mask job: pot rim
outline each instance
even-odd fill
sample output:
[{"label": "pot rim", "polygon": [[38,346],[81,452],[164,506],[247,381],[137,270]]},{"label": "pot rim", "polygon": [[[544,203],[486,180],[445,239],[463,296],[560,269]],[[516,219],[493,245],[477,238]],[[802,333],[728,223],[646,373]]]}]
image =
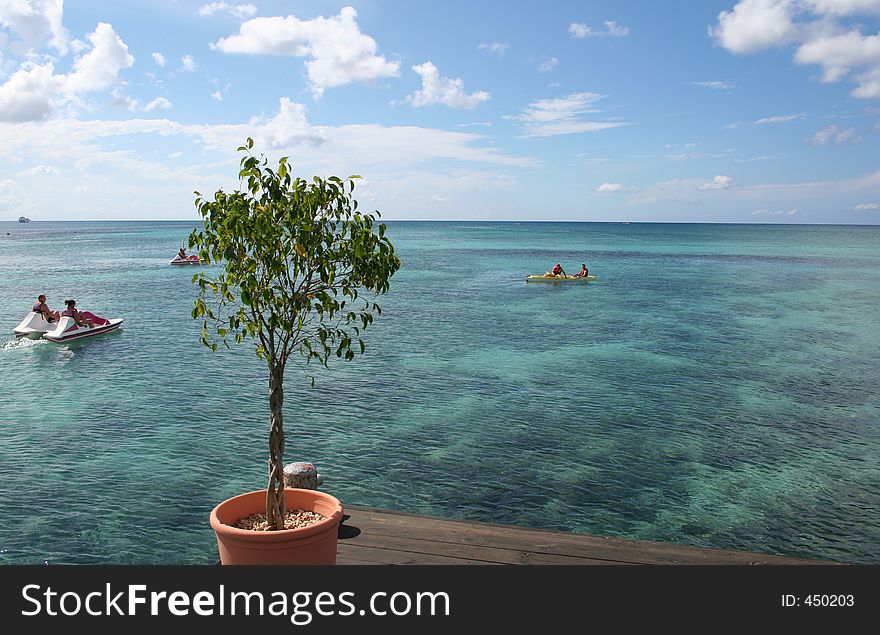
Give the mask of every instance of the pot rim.
[{"label": "pot rim", "polygon": [[[343,515],[343,508],[341,503],[335,496],[316,490],[292,488],[285,488],[284,492],[301,492],[326,501],[335,507],[333,513],[317,523],[304,527],[289,529],[266,531],[257,531],[235,528],[220,521],[218,517],[218,509],[236,500],[257,495],[265,496],[267,490],[257,490],[240,494],[225,500],[214,507],[210,514],[210,523],[215,532],[230,538],[246,539],[254,541],[258,540],[262,542],[280,542],[288,539],[294,534],[301,538],[306,538],[312,535],[321,533],[340,523]],[[265,512],[265,508],[257,510],[253,513]]]}]

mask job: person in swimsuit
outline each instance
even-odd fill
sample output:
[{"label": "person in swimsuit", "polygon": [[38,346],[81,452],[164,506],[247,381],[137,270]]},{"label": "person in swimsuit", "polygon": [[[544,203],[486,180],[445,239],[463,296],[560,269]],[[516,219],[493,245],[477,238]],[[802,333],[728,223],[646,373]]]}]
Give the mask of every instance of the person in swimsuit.
[{"label": "person in swimsuit", "polygon": [[48,322],[52,322],[60,318],[58,311],[52,312],[46,304],[46,297],[44,294],[40,294],[37,299],[37,301],[33,306],[32,310],[37,313],[41,313]]},{"label": "person in swimsuit", "polygon": [[93,329],[95,326],[94,322],[90,319],[84,316],[83,313],[76,309],[76,300],[70,299],[65,301],[66,309],[61,312],[62,316],[72,317],[78,326],[86,326]]},{"label": "person in swimsuit", "polygon": [[179,250],[178,254],[178,258],[183,259],[187,259],[187,256],[186,251],[184,246],[182,246]]}]

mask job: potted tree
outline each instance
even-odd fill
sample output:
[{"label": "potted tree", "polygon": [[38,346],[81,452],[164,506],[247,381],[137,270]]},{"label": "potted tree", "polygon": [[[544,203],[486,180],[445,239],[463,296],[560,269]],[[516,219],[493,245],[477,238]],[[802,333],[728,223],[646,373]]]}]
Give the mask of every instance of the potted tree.
[{"label": "potted tree", "polygon": [[[383,225],[375,222],[380,213],[361,213],[353,196],[355,175],[347,179],[315,177],[309,181],[291,176],[285,156],[274,171],[265,156],[253,155],[253,140],[248,137],[240,163],[241,188],[229,194],[219,189],[209,201],[196,191],[196,205],[205,225],[188,236],[190,247],[196,249],[202,262],[223,264],[218,273],[201,271],[192,278],[199,291],[191,314],[202,323],[200,342],[215,351],[219,344],[253,342],[257,356],[267,363],[269,414],[269,472],[267,489],[238,495],[219,504],[210,514],[223,564],[335,564],[336,539],[343,508],[337,498],[315,490],[285,488],[284,463],[285,433],[283,423],[284,377],[289,362],[301,368],[314,386],[315,378],[307,372],[309,363],[316,362],[326,366],[332,357],[348,361],[365,351],[364,331],[382,311],[375,298],[389,289],[389,279],[401,265]],[[238,520],[265,513],[265,532],[232,527]],[[324,520],[303,527],[318,513]]]}]

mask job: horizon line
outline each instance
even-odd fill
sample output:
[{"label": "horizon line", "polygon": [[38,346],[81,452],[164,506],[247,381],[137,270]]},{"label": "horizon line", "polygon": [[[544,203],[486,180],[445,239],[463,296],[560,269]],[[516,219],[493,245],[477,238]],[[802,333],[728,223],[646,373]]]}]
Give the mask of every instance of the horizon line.
[{"label": "horizon line", "polygon": [[[597,220],[517,219],[388,219],[378,218],[379,222],[445,222],[468,223],[542,223],[615,224],[675,224],[698,225],[762,225],[785,226],[832,226],[875,227],[880,226],[878,222],[859,223],[847,222],[775,222],[767,221],[763,222],[755,221],[688,221],[662,220],[646,221],[642,220],[622,221]],[[162,222],[175,223],[186,223],[190,222],[201,223],[199,219],[145,219],[52,219],[36,220],[32,219],[27,223],[22,223],[17,220],[1,220],[0,222],[18,225],[23,225],[35,222],[58,223],[132,223],[143,222],[158,223]]]}]

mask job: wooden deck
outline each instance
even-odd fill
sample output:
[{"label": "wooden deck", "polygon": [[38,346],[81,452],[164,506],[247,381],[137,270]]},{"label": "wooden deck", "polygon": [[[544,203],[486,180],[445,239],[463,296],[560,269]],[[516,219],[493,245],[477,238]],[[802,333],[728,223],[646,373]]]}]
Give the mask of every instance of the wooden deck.
[{"label": "wooden deck", "polygon": [[830,562],[672,544],[585,535],[482,523],[451,520],[356,507],[346,507],[346,517],[339,532],[338,564],[351,565],[404,564],[427,565],[533,565],[712,564],[836,564]]}]

